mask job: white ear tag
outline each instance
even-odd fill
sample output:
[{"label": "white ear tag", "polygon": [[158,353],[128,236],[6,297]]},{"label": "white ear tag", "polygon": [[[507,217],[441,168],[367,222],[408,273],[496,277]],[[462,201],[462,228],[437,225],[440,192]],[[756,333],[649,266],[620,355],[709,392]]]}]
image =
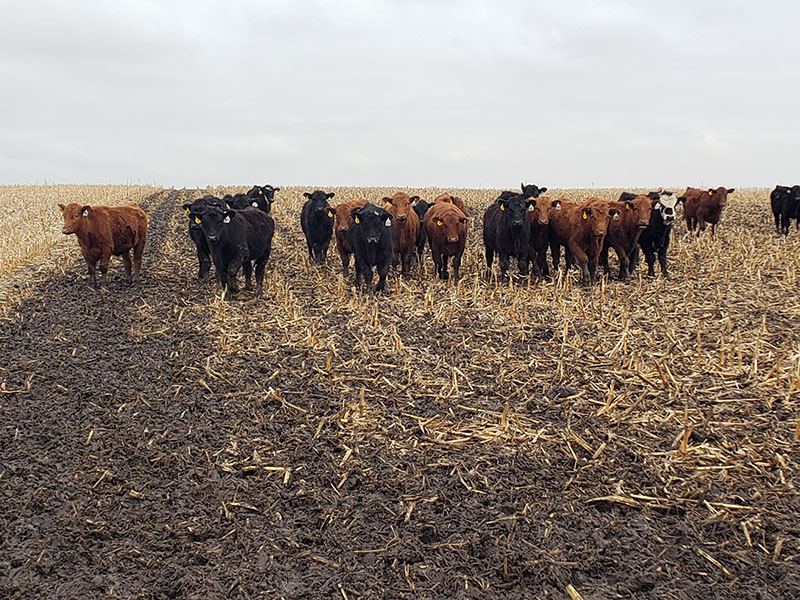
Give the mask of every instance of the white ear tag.
[{"label": "white ear tag", "polygon": [[88,216],[88,209],[84,209],[86,210],[83,210],[81,214],[85,217]]},{"label": "white ear tag", "polygon": [[527,207],[527,211],[529,212],[533,212],[535,209],[535,205],[530,205]]},{"label": "white ear tag", "polygon": [[658,202],[657,201],[654,205],[654,209],[658,210],[659,209],[661,208],[661,204]]},{"label": "white ear tag", "polygon": [[257,209],[258,205],[257,202],[252,202],[251,205],[252,207],[256,207]]},{"label": "white ear tag", "polygon": [[387,219],[385,221],[385,225],[386,227],[390,227],[391,225],[391,218],[387,217]]},{"label": "white ear tag", "polygon": [[555,205],[555,209],[557,210],[561,210],[561,205],[562,204],[558,203]]},{"label": "white ear tag", "polygon": [[231,216],[227,216],[223,219],[223,223],[228,224],[226,223],[230,223],[231,220],[230,217]]}]

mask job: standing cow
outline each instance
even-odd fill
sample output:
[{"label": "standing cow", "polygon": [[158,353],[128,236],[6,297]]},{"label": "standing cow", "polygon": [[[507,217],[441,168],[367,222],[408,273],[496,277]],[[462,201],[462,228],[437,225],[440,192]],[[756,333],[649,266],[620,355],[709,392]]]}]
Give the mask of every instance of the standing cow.
[{"label": "standing cow", "polygon": [[354,252],[356,273],[355,280],[356,288],[362,278],[366,286],[371,285],[373,274],[372,268],[376,268],[379,278],[375,290],[380,291],[385,288],[387,275],[393,255],[394,235],[392,217],[387,211],[370,203],[366,203],[363,207],[352,211],[353,222],[350,226],[348,232],[348,239]]},{"label": "standing cow", "polygon": [[653,204],[653,200],[647,196],[636,196],[635,199],[608,203],[611,207],[617,209],[621,215],[619,219],[610,221],[600,258],[604,271],[608,276],[611,272],[608,260],[609,249],[613,248],[618,258],[620,267],[619,274],[619,279],[625,281],[631,280],[629,255],[636,247],[641,234],[649,225]]},{"label": "standing cow", "polygon": [[366,204],[366,200],[355,200],[341,203],[334,207],[334,227],[336,247],[342,261],[343,275],[346,278],[349,274],[349,269],[350,257],[354,251],[350,243],[348,235],[349,229],[353,222],[352,214],[354,210],[362,208]]},{"label": "standing cow", "polygon": [[598,198],[590,198],[580,203],[561,199],[561,210],[551,214],[550,223],[550,245],[554,270],[558,268],[561,246],[565,246],[567,270],[575,260],[581,271],[581,284],[588,285],[595,281],[597,264],[610,221],[619,218],[619,211],[611,207],[609,203]]},{"label": "standing cow", "polygon": [[[132,262],[135,277],[139,278],[144,247],[146,242],[148,221],[146,213],[136,204],[116,207],[81,205],[74,203],[66,205],[58,204],[63,215],[64,223],[62,231],[65,235],[76,234],[92,283],[97,288],[96,269],[98,262],[104,283],[107,283],[107,274],[111,256],[120,256],[124,264],[126,282],[130,284],[133,280],[131,270]],[[133,250],[133,262],[130,258]]]},{"label": "standing cow", "polygon": [[260,210],[249,208],[243,210],[221,209],[215,206],[207,206],[196,212],[190,212],[190,217],[201,224],[212,256],[218,280],[223,289],[224,299],[231,299],[238,291],[236,276],[240,267],[244,273],[247,291],[252,289],[251,277],[253,264],[255,264],[256,286],[256,296],[261,296],[265,266],[270,255],[274,228],[274,219]]},{"label": "standing cow", "polygon": [[416,243],[417,255],[417,259],[421,264],[422,257],[427,239],[427,233],[424,224],[424,217],[431,205],[426,201],[416,196],[412,197],[412,206],[418,218],[420,226],[419,227]]},{"label": "standing cow", "polygon": [[399,192],[390,197],[384,197],[385,208],[392,216],[392,221],[394,225],[394,247],[395,259],[401,263],[401,273],[405,276],[409,275],[411,263],[416,247],[420,225],[418,216],[412,206],[412,202],[420,200],[418,196],[410,197],[405,192]]},{"label": "standing cow", "polygon": [[431,247],[432,257],[441,279],[448,279],[448,260],[452,257],[452,262],[454,278],[458,279],[460,266],[467,238],[467,226],[469,219],[462,210],[456,205],[447,201],[434,202],[425,215],[424,224]]},{"label": "standing cow", "polygon": [[500,259],[501,275],[501,280],[506,281],[511,256],[516,256],[520,273],[524,278],[528,273],[530,226],[526,213],[535,211],[535,199],[527,198],[521,194],[515,194],[510,196],[502,196],[496,202],[488,206],[484,213],[483,232],[487,266],[490,277],[494,253],[498,254]]},{"label": "standing cow", "polygon": [[309,255],[314,262],[321,264],[325,261],[333,231],[334,217],[334,211],[327,201],[336,195],[332,192],[328,193],[317,189],[312,193],[307,192],[303,194],[307,199],[301,210],[301,227],[305,236]]},{"label": "standing cow", "polygon": [[[211,255],[198,214],[206,207],[215,207],[221,209],[226,207],[224,200],[211,195],[207,195],[188,203],[183,204],[183,209],[185,213],[189,218],[189,235],[195,246],[199,264],[198,278],[202,281],[207,281],[211,263]],[[191,216],[193,212],[196,216]]]},{"label": "standing cow", "polygon": [[539,196],[535,201],[534,210],[525,212],[530,225],[530,236],[529,240],[530,258],[534,268],[534,272],[537,277],[549,277],[550,273],[546,258],[546,253],[549,241],[550,215],[552,211],[557,211],[561,209],[561,201]]},{"label": "standing cow", "polygon": [[522,195],[527,198],[538,198],[543,194],[549,189],[546,187],[539,187],[534,184],[527,184],[521,183],[521,187]]},{"label": "standing cow", "polygon": [[692,233],[697,229],[697,236],[706,229],[707,222],[711,224],[711,237],[715,236],[715,227],[719,222],[722,210],[727,205],[727,196],[735,191],[735,187],[728,189],[723,187],[713,188],[706,190],[688,187],[685,193],[678,199],[684,202],[684,217],[686,221],[688,231]]},{"label": "standing cow", "polygon": [[638,248],[641,248],[645,255],[648,266],[648,276],[655,277],[654,265],[657,256],[661,267],[662,275],[665,279],[669,278],[667,263],[667,252],[669,247],[671,234],[675,218],[675,209],[681,201],[671,191],[661,192],[658,200],[653,204],[648,225],[641,234],[638,241],[638,247],[633,250],[630,257],[630,266],[633,271],[638,263]]},{"label": "standing cow", "polygon": [[800,229],[800,184],[790,187],[778,185],[770,194],[771,206],[774,217],[776,229],[779,234],[788,235],[791,219],[796,219],[796,229]]},{"label": "standing cow", "polygon": [[268,184],[264,186],[254,185],[246,194],[246,196],[251,199],[251,205],[260,209],[267,214],[271,214],[271,207],[275,200],[274,194],[282,188],[272,186]]}]

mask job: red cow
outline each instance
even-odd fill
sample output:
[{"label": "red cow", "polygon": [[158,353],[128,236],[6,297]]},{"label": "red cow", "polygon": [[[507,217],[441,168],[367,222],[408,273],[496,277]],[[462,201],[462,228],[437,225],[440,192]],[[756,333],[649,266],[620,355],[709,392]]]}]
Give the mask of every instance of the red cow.
[{"label": "red cow", "polygon": [[549,270],[546,259],[546,255],[549,239],[549,223],[551,212],[561,210],[561,200],[552,200],[547,197],[537,197],[535,201],[534,209],[526,213],[531,229],[529,241],[530,253],[530,259],[533,264],[534,272],[539,277],[549,277]]},{"label": "red cow", "polygon": [[723,187],[713,188],[706,190],[689,187],[679,201],[684,200],[684,214],[689,232],[694,232],[697,228],[697,236],[706,229],[706,224],[711,223],[711,234],[713,239],[715,232],[715,226],[719,221],[722,210],[727,205],[727,196],[735,191],[735,188],[727,189]]},{"label": "red cow", "polygon": [[344,277],[349,276],[349,267],[350,257],[354,252],[348,240],[348,230],[353,221],[351,211],[362,208],[366,204],[367,200],[354,200],[341,203],[334,207],[334,230],[337,250],[340,256],[342,263]]},{"label": "red cow", "polygon": [[617,209],[621,215],[619,219],[610,221],[601,253],[600,260],[606,274],[610,274],[610,268],[608,262],[609,249],[614,248],[620,263],[619,279],[626,281],[631,281],[629,256],[637,244],[641,233],[648,227],[654,202],[649,196],[640,195],[631,200],[611,202],[607,202],[611,208]]},{"label": "red cow", "polygon": [[130,250],[133,250],[133,265],[136,277],[140,275],[142,256],[146,240],[148,219],[144,211],[135,204],[116,207],[81,205],[73,202],[67,205],[57,204],[63,214],[64,224],[62,231],[65,235],[76,233],[93,285],[97,286],[96,273],[96,266],[98,262],[103,279],[107,284],[107,274],[111,255],[120,256],[123,260],[127,282],[132,283]]},{"label": "red cow", "polygon": [[419,196],[409,197],[407,193],[399,192],[392,197],[384,197],[385,209],[392,215],[394,227],[394,250],[395,258],[399,257],[401,264],[401,271],[403,275],[408,275],[410,271],[410,266],[416,247],[417,238],[420,227],[419,219],[411,203],[419,200]]},{"label": "red cow", "polygon": [[567,270],[576,259],[581,270],[581,283],[585,285],[594,282],[597,264],[610,221],[619,218],[619,210],[610,207],[608,202],[594,197],[580,203],[574,202],[565,199],[561,199],[561,209],[550,214],[550,244],[554,269],[558,268],[561,245],[566,248]]},{"label": "red cow", "polygon": [[448,279],[448,258],[453,256],[453,265],[454,278],[458,278],[460,265],[466,242],[468,219],[459,207],[449,202],[435,202],[426,213],[424,219],[424,224],[430,243],[433,260],[440,278]]}]

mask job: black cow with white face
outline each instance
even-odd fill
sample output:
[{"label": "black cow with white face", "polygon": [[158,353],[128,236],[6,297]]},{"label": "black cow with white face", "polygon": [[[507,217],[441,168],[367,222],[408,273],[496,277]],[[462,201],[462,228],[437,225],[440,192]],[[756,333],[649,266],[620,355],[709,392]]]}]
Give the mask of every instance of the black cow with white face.
[{"label": "black cow with white face", "polygon": [[305,192],[304,195],[307,199],[301,210],[301,226],[306,239],[310,259],[318,264],[324,263],[333,232],[335,212],[327,200],[335,196],[334,192],[328,193],[319,189],[311,193]]},{"label": "black cow with white face", "polygon": [[796,185],[791,187],[778,185],[770,194],[771,206],[775,221],[776,230],[779,234],[788,235],[791,219],[796,219],[796,228],[800,230],[800,185]]},{"label": "black cow with white face", "polygon": [[218,280],[224,291],[225,299],[231,299],[238,291],[236,275],[241,267],[245,275],[246,289],[252,289],[251,277],[254,262],[257,289],[256,295],[261,296],[265,266],[270,254],[274,228],[273,218],[259,210],[247,209],[243,210],[223,209],[213,206],[207,206],[196,212],[190,212],[190,218],[200,223],[214,262]]},{"label": "black cow with white face", "polygon": [[670,191],[663,191],[658,193],[658,197],[651,212],[649,224],[640,235],[637,247],[631,252],[630,261],[631,272],[635,267],[639,259],[638,251],[640,247],[644,253],[648,266],[648,276],[655,276],[654,266],[657,255],[661,268],[662,274],[665,279],[669,277],[667,266],[667,254],[672,229],[675,219],[675,209],[682,200]]},{"label": "black cow with white face", "polygon": [[365,285],[369,286],[372,281],[373,273],[372,268],[376,268],[379,278],[375,290],[380,291],[385,288],[387,274],[392,260],[394,249],[394,227],[391,215],[385,210],[368,202],[361,208],[352,211],[353,222],[348,229],[348,240],[354,252],[356,276],[354,281],[357,287],[362,277]]},{"label": "black cow with white face", "polygon": [[251,199],[251,205],[261,210],[267,214],[271,214],[271,207],[275,200],[275,193],[281,189],[281,188],[268,185],[262,186],[255,185],[246,194],[246,196]]},{"label": "black cow with white face", "polygon": [[524,276],[528,275],[530,225],[526,212],[535,210],[535,199],[526,197],[520,193],[511,195],[507,192],[503,192],[495,203],[491,204],[484,213],[483,234],[487,265],[490,275],[495,252],[500,256],[501,280],[506,281],[511,256],[515,256],[518,261],[520,274]]},{"label": "black cow with white face", "polygon": [[198,278],[203,281],[207,280],[211,262],[210,250],[204,234],[201,222],[198,214],[208,207],[225,208],[225,204],[223,200],[212,195],[206,195],[189,203],[183,204],[184,213],[189,216],[189,234],[195,246],[199,264]]}]

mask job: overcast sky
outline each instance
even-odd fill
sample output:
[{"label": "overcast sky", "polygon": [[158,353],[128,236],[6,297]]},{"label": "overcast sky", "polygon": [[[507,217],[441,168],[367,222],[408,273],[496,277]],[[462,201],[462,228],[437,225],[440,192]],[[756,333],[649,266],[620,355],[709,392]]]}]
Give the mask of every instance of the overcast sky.
[{"label": "overcast sky", "polygon": [[0,0],[0,183],[154,183],[168,187],[251,184],[296,185],[515,187],[523,180],[550,187],[763,186],[800,183],[800,35],[800,3],[794,1],[506,0],[159,0]]}]

